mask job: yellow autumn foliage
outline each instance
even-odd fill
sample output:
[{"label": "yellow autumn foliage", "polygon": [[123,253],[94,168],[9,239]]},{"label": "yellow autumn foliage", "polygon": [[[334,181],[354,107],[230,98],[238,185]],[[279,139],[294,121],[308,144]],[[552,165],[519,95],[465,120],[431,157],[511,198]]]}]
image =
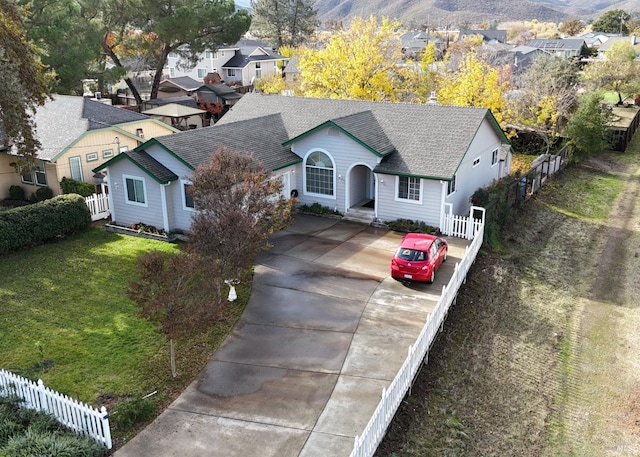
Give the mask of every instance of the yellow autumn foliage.
[{"label": "yellow autumn foliage", "polygon": [[300,73],[300,91],[304,96],[379,101],[383,100],[397,101],[402,88],[401,75],[403,71],[397,65],[402,59],[402,51],[397,32],[399,24],[383,18],[380,25],[374,16],[366,20],[356,17],[347,30],[341,30],[332,35],[324,49],[305,49],[300,54],[298,65]]},{"label": "yellow autumn foliage", "polygon": [[458,70],[452,73],[440,76],[437,91],[437,99],[441,104],[459,106],[473,106],[489,108],[499,123],[503,125],[506,120],[506,107],[504,95],[508,89],[508,82],[502,80],[499,71],[478,59],[474,52],[468,52],[461,61]]}]

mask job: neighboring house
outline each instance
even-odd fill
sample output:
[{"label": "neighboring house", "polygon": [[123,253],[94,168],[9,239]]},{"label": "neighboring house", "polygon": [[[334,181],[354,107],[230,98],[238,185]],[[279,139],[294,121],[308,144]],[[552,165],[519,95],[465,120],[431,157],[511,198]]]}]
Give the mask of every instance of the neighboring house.
[{"label": "neighboring house", "polygon": [[611,48],[614,44],[622,42],[629,42],[635,48],[638,44],[638,37],[634,36],[624,36],[622,37],[618,36],[609,38],[608,40],[598,47],[597,54],[597,59],[603,60],[606,58],[606,54]]},{"label": "neighboring house", "polygon": [[299,79],[300,72],[298,68],[299,54],[294,54],[290,59],[284,68],[283,72],[284,78],[285,76],[286,81],[294,82]]},{"label": "neighboring house", "polygon": [[592,48],[598,48],[609,39],[613,37],[617,37],[620,35],[618,34],[599,32],[590,32],[586,33],[572,38],[580,39],[584,40],[587,47]]},{"label": "neighboring house", "polygon": [[489,45],[501,43],[502,44],[506,44],[507,34],[506,30],[460,30],[458,38],[460,40],[469,37],[481,36],[484,44],[489,44]]},{"label": "neighboring house", "polygon": [[188,76],[196,80],[204,82],[205,77],[210,73],[218,72],[224,82],[230,84],[239,84],[245,86],[253,84],[254,80],[276,73],[280,74],[282,69],[286,65],[287,59],[274,51],[261,41],[244,39],[232,46],[222,46],[214,51],[206,51],[201,54],[197,64],[193,68],[186,69],[180,68],[181,59],[178,53],[174,52],[169,54],[166,69],[170,78]]},{"label": "neighboring house", "polygon": [[237,151],[250,153],[284,182],[283,194],[296,196],[300,204],[319,204],[349,215],[353,212],[369,211],[370,219],[384,221],[407,218],[442,228],[445,213],[468,214],[471,196],[477,189],[509,174],[512,148],[490,111],[484,108],[318,99],[247,94],[214,126],[152,139],[132,151],[128,151],[96,168],[94,172],[107,170],[113,222],[125,226],[141,221],[169,231],[189,229],[194,206],[188,194],[189,178],[196,166],[206,162],[218,147],[225,146]]},{"label": "neighboring house", "polygon": [[524,46],[518,46],[507,49],[497,50],[491,61],[494,66],[501,66],[508,65],[511,67],[513,74],[519,74],[525,72],[531,65],[536,58],[542,55],[549,55],[549,53],[540,49]]},{"label": "neighboring house", "polygon": [[589,53],[588,47],[583,39],[535,39],[526,44],[527,46],[539,49],[562,58],[578,58]]},{"label": "neighboring house", "polygon": [[159,84],[158,88],[157,99],[171,98],[179,96],[190,96],[196,89],[202,85],[202,82],[196,80],[188,76],[181,76],[183,77],[170,78],[162,80]]},{"label": "neighboring house", "polygon": [[[27,196],[34,192],[41,186],[49,186],[56,195],[62,193],[59,184],[63,177],[94,183],[92,169],[124,150],[133,149],[153,136],[164,135],[175,132],[173,128],[149,117],[132,111],[102,103],[98,101],[75,96],[56,95],[43,106],[38,108],[35,116],[36,136],[41,143],[36,170],[20,175],[11,164],[17,161],[10,148],[0,152],[0,198],[7,198],[10,185],[22,186]],[[5,143],[0,139],[0,145]]]},{"label": "neighboring house", "polygon": [[444,43],[439,37],[432,36],[425,32],[415,31],[411,31],[403,34],[400,37],[403,53],[406,57],[416,58],[424,51],[428,43],[434,43],[438,59],[442,57],[444,47]]}]

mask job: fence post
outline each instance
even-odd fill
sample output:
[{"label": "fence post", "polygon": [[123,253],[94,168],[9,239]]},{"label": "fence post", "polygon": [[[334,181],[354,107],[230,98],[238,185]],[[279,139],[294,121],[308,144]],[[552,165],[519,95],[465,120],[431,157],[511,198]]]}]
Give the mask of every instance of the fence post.
[{"label": "fence post", "polygon": [[103,437],[104,435],[105,444],[108,449],[112,449],[112,441],[110,432],[109,417],[105,406],[102,406],[100,410],[101,415],[102,429]]}]

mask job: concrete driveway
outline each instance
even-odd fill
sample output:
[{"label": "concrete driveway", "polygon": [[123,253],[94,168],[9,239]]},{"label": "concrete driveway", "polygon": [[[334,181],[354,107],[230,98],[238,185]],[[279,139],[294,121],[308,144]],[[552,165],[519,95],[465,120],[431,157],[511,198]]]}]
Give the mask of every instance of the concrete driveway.
[{"label": "concrete driveway", "polygon": [[400,234],[355,223],[297,214],[293,225],[273,236],[274,247],[258,258],[251,298],[239,322],[200,375],[173,404],[143,431],[114,454],[118,457],[163,456],[279,457],[350,456],[355,436],[361,434],[380,400],[382,389],[388,386],[406,357],[409,345],[414,343],[428,314],[436,304],[443,285],[448,282],[455,263],[464,255],[465,240],[450,238],[449,260],[439,269],[434,285],[404,285],[389,278],[390,260],[401,238]]}]

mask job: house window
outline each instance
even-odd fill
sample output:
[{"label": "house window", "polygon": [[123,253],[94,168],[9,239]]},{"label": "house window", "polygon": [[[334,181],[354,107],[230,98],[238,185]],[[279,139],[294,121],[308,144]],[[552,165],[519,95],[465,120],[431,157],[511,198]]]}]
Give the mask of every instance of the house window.
[{"label": "house window", "polygon": [[397,193],[397,198],[400,200],[408,200],[418,202],[420,201],[420,194],[421,180],[417,178],[403,176],[399,176],[397,179],[398,190]]},{"label": "house window", "polygon": [[142,128],[137,128],[136,131],[136,135],[141,138],[144,139],[144,133]]},{"label": "house window", "polygon": [[169,77],[171,78],[175,78],[176,72],[174,67],[169,67]]},{"label": "house window", "polygon": [[168,56],[168,57],[173,58],[178,58],[178,54],[175,52],[170,52]]},{"label": "house window", "polygon": [[70,170],[71,174],[71,178],[77,181],[83,181],[83,177],[82,170],[81,160],[80,156],[69,157]]},{"label": "house window", "polygon": [[98,153],[96,152],[91,152],[86,154],[86,161],[88,162],[97,161],[98,159]]},{"label": "house window", "polygon": [[476,167],[478,164],[479,166],[480,161],[480,157],[476,158],[473,162],[473,165],[471,166]]},{"label": "house window", "polygon": [[34,182],[33,176],[31,172],[20,175],[21,176],[21,181],[24,183],[29,184],[33,184]]},{"label": "house window", "polygon": [[315,151],[309,155],[305,162],[306,176],[306,192],[311,193],[332,196],[334,195],[334,168],[333,163],[328,155],[320,151]]},{"label": "house window", "polygon": [[212,59],[213,57],[213,53],[210,51],[205,51],[205,58],[208,59]]},{"label": "house window", "polygon": [[213,58],[216,59],[218,58],[218,52],[216,51],[214,52],[213,53]]},{"label": "house window", "polygon": [[492,151],[492,166],[496,164],[498,161],[498,150],[497,148]]},{"label": "house window", "polygon": [[452,179],[448,182],[447,195],[449,195],[455,192],[456,188],[456,175],[454,175]]},{"label": "house window", "polygon": [[255,78],[261,78],[261,64],[260,62],[256,62],[255,66],[256,70],[255,76],[257,77]]},{"label": "house window", "polygon": [[105,149],[107,150],[103,150],[102,153],[103,158],[108,158],[113,156],[114,154],[113,149]]},{"label": "house window", "polygon": [[203,68],[198,68],[197,71],[197,77],[201,79],[205,77],[207,74],[207,70]]},{"label": "house window", "polygon": [[147,206],[146,199],[146,195],[145,182],[143,178],[132,176],[123,175],[123,179],[125,183],[126,189],[126,202],[129,204],[141,206]]},{"label": "house window", "polygon": [[43,170],[36,169],[35,172],[35,176],[36,184],[42,186],[47,186],[46,169],[43,168]]},{"label": "house window", "polygon": [[195,208],[195,204],[190,192],[192,188],[192,184],[186,181],[182,181],[182,195],[183,209],[188,210],[192,210]]},{"label": "house window", "polygon": [[236,75],[236,70],[234,69],[227,69],[227,73],[228,77],[235,77]]},{"label": "house window", "polygon": [[121,146],[119,147],[119,151],[120,153],[128,151],[128,147],[126,144],[125,146]]}]

